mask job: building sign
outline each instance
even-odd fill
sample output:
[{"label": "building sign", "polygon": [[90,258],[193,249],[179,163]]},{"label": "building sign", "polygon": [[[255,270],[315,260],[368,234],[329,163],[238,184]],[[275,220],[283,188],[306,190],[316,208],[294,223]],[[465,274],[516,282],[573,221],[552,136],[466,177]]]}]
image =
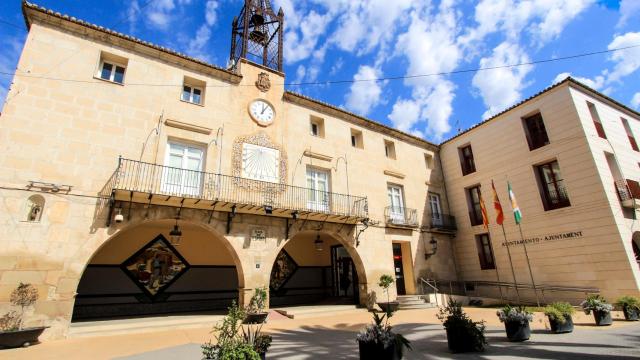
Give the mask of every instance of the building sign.
[{"label": "building sign", "polygon": [[251,233],[251,241],[266,241],[267,233],[266,235],[266,230],[262,229],[253,229]]},{"label": "building sign", "polygon": [[503,241],[502,246],[512,246],[526,244],[537,244],[542,242],[560,240],[583,237],[582,231],[574,231],[576,232],[571,232],[552,234],[539,237],[529,238],[512,241],[504,242]]}]

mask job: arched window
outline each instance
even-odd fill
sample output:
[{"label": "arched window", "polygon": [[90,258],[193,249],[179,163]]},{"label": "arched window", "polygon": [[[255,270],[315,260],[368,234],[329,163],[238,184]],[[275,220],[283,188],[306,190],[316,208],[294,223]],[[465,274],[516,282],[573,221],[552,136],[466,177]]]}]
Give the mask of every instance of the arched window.
[{"label": "arched window", "polygon": [[45,204],[45,200],[43,196],[39,195],[33,195],[28,198],[26,206],[26,221],[31,222],[39,222],[41,219]]}]

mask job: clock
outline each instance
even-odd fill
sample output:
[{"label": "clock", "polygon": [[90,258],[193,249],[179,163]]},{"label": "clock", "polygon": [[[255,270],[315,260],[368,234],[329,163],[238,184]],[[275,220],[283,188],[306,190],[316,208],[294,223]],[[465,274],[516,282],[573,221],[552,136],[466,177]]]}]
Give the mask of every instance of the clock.
[{"label": "clock", "polygon": [[249,104],[249,113],[252,119],[257,123],[262,126],[267,126],[273,123],[275,117],[275,113],[274,109],[272,105],[266,101],[261,99],[256,99]]}]

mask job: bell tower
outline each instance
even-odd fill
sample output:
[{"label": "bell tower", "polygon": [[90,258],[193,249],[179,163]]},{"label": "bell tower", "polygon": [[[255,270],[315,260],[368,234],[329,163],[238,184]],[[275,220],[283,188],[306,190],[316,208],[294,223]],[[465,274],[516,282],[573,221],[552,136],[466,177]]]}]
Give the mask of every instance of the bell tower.
[{"label": "bell tower", "polygon": [[277,71],[282,72],[283,66],[283,29],[284,13],[281,7],[277,14],[273,10],[271,6],[270,0],[244,0],[244,5],[239,15],[234,18],[232,25],[232,35],[230,59],[233,65],[237,64],[241,57]]}]

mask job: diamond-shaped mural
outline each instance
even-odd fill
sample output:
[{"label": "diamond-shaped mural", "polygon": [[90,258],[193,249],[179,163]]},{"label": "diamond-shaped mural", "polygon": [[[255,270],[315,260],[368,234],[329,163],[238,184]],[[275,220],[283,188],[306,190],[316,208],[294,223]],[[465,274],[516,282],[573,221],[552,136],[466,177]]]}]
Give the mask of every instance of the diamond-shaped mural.
[{"label": "diamond-shaped mural", "polygon": [[181,275],[188,269],[189,265],[183,257],[178,252],[167,240],[162,234],[158,236],[125,261],[121,266],[127,275],[148,295],[153,299],[155,296],[163,291]]},{"label": "diamond-shaped mural", "polygon": [[295,271],[297,270],[298,266],[295,262],[287,252],[281,249],[275,261],[272,271],[270,279],[270,288],[276,291],[280,289],[286,282]]}]

